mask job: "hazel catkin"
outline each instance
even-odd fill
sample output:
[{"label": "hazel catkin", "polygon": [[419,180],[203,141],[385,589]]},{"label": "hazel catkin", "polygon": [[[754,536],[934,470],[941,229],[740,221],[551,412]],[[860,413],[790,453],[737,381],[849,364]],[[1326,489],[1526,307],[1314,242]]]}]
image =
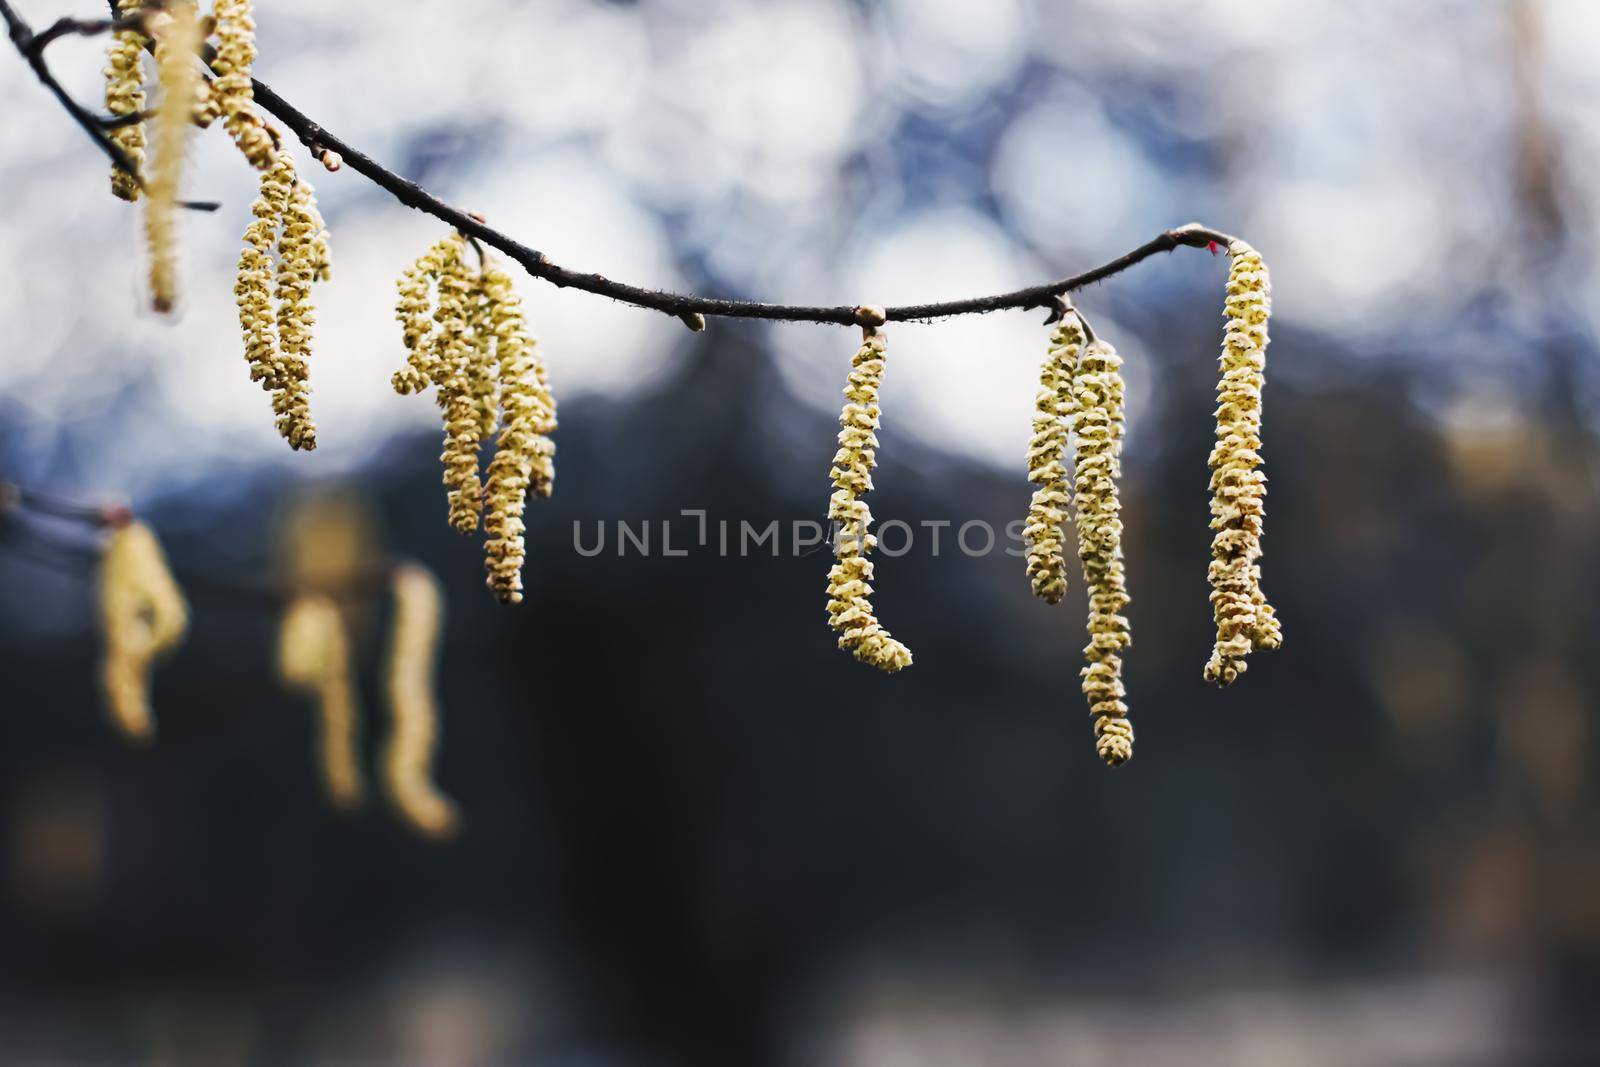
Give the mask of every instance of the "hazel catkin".
[{"label": "hazel catkin", "polygon": [[112,530],[99,570],[99,610],[104,646],[101,679],[112,721],[125,737],[143,742],[153,735],[154,725],[149,696],[151,670],[156,659],[172,651],[182,640],[188,629],[188,608],[182,593],[169,568],[166,557],[154,533],[143,523],[130,522]]},{"label": "hazel catkin", "polygon": [[1126,706],[1120,653],[1131,645],[1131,629],[1123,611],[1128,603],[1121,539],[1122,529],[1118,483],[1121,474],[1120,455],[1123,440],[1125,388],[1120,370],[1122,360],[1108,343],[1096,338],[1083,350],[1073,382],[1075,412],[1073,420],[1077,446],[1074,486],[1080,558],[1089,606],[1082,688],[1094,717],[1097,754],[1111,767],[1131,759],[1134,734]]},{"label": "hazel catkin", "polygon": [[398,814],[420,834],[439,838],[452,834],[460,823],[456,806],[438,788],[433,779],[433,765],[439,740],[440,718],[434,682],[444,602],[436,578],[416,563],[397,566],[392,579],[394,614],[385,672],[391,726],[382,760],[382,780],[387,797]]},{"label": "hazel catkin", "polygon": [[354,672],[350,642],[344,621],[337,604],[323,595],[301,595],[290,604],[281,623],[278,650],[279,675],[287,688],[309,695],[316,703],[319,721],[316,745],[316,760],[328,798],[334,806],[348,810],[361,804],[364,794],[364,783],[357,755],[358,724]]},{"label": "hazel catkin", "polygon": [[436,399],[442,413],[445,431],[444,446],[440,457],[444,470],[450,525],[460,533],[472,533],[479,528],[483,509],[483,488],[480,474],[481,426],[477,400],[472,385],[472,362],[475,348],[470,328],[471,303],[476,285],[465,256],[463,240],[456,245],[455,253],[444,262],[438,278],[438,299],[434,316],[438,332],[435,368]]},{"label": "hazel catkin", "polygon": [[391,385],[398,394],[407,395],[419,392],[431,385],[438,370],[438,333],[433,319],[431,291],[448,263],[461,254],[462,237],[453,233],[434,245],[403,272],[397,283],[398,297],[395,316],[402,326],[402,337],[407,355],[406,364],[391,377]]},{"label": "hazel catkin", "polygon": [[[105,102],[108,113],[116,119],[143,114],[146,104],[142,61],[149,39],[135,27],[114,30],[108,50],[105,70]],[[145,160],[146,125],[143,119],[111,129],[106,136],[124,152],[135,168],[142,168]],[[114,166],[110,177],[113,194],[126,201],[138,200],[141,194],[139,175]],[[117,13],[126,19],[143,7],[143,0],[119,0]]]},{"label": "hazel catkin", "polygon": [[197,57],[202,39],[198,10],[192,0],[175,0],[162,10],[155,38],[156,67],[162,95],[152,124],[153,158],[147,189],[145,225],[149,254],[149,286],[152,304],[158,312],[169,312],[176,306],[178,285],[177,211],[190,128],[200,80]]},{"label": "hazel catkin", "polygon": [[[522,571],[526,555],[524,514],[528,494],[547,497],[553,492],[556,407],[545,370],[510,278],[502,266],[480,253],[477,271],[466,261],[467,238],[457,232],[435,244],[402,273],[397,285],[396,319],[401,323],[407,362],[390,378],[393,388],[403,396],[435,385],[445,431],[442,463],[452,526],[463,533],[473,532],[481,521],[487,537],[485,555],[488,588],[503,604],[522,600]],[[480,476],[480,451],[497,429],[498,435],[485,478]]]},{"label": "hazel catkin", "polygon": [[485,494],[486,563],[489,588],[502,603],[519,603],[522,598],[522,571],[526,555],[524,514],[528,494],[549,498],[553,490],[555,445],[551,437],[557,428],[556,406],[536,343],[528,331],[519,299],[513,291],[510,275],[491,262],[482,271],[487,330],[494,339],[498,378],[500,432],[489,468]]},{"label": "hazel catkin", "polygon": [[274,165],[261,175],[259,195],[252,206],[253,219],[244,234],[235,289],[250,376],[271,394],[277,429],[294,450],[316,449],[316,427],[310,411],[309,363],[315,314],[309,298],[312,284],[329,276],[329,250],[326,230],[309,185],[299,178],[288,153],[279,153]]},{"label": "hazel catkin", "polygon": [[276,150],[274,143],[254,105],[252,70],[257,55],[252,0],[216,0],[214,11],[217,46],[211,65],[217,76],[212,86],[213,105],[229,134],[246,159],[259,170],[265,171],[275,163]]},{"label": "hazel catkin", "polygon": [[1026,572],[1036,595],[1052,604],[1058,603],[1067,590],[1063,537],[1064,514],[1071,505],[1068,446],[1070,418],[1074,412],[1073,379],[1084,338],[1081,322],[1075,312],[1068,311],[1052,332],[1050,347],[1040,373],[1040,388],[1036,397],[1032,436],[1027,456],[1030,481],[1036,484],[1024,530],[1027,552]]},{"label": "hazel catkin", "polygon": [[886,339],[882,332],[871,330],[854,356],[845,392],[846,401],[840,416],[839,446],[830,473],[834,488],[827,516],[836,524],[835,561],[829,572],[827,607],[830,626],[839,634],[838,647],[853,654],[858,659],[891,674],[912,665],[912,652],[879,624],[869,599],[874,569],[868,554],[877,541],[869,531],[873,516],[862,496],[873,487],[871,472],[876,465],[877,430],[880,422],[879,392],[885,367]]},{"label": "hazel catkin", "polygon": [[1259,564],[1266,489],[1261,467],[1261,406],[1271,301],[1269,275],[1258,252],[1241,240],[1229,246],[1231,261],[1225,310],[1228,321],[1221,355],[1216,414],[1216,444],[1210,456],[1212,503],[1213,557],[1208,570],[1217,635],[1213,652],[1203,672],[1207,680],[1226,687],[1246,670],[1246,656],[1255,649],[1280,647],[1282,630],[1261,589]]}]

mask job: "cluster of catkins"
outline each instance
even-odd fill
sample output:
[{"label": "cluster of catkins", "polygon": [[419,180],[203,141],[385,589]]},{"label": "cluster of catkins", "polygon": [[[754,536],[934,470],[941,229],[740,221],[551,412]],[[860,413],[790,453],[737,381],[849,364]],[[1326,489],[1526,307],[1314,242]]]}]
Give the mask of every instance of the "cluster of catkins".
[{"label": "cluster of catkins", "polygon": [[[1074,502],[1079,553],[1089,606],[1082,688],[1094,717],[1098,755],[1113,767],[1132,757],[1133,734],[1123,687],[1121,654],[1131,643],[1123,552],[1118,485],[1125,422],[1122,362],[1108,342],[1092,336],[1081,316],[1067,307],[1054,329],[1042,369],[1028,456],[1029,477],[1036,485],[1024,530],[1027,545],[1027,572],[1036,595],[1055,604],[1066,589],[1063,532],[1065,510]],[[1260,588],[1260,560],[1265,477],[1260,470],[1261,400],[1270,311],[1270,285],[1260,255],[1246,243],[1236,241],[1230,246],[1231,266],[1225,313],[1229,320],[1221,356],[1215,448],[1210,457],[1214,542],[1209,574],[1217,632],[1215,648],[1203,676],[1225,686],[1245,670],[1244,656],[1255,649],[1280,647],[1280,627]]]},{"label": "cluster of catkins", "polygon": [[[417,832],[430,837],[449,836],[459,824],[456,808],[432,780],[441,719],[433,684],[444,608],[436,578],[418,564],[400,564],[392,573],[393,618],[386,657],[385,686],[391,726],[381,761],[383,790],[396,813]],[[97,585],[103,646],[100,679],[113,726],[129,740],[147,742],[156,732],[150,697],[153,664],[179,647],[188,632],[189,610],[182,591],[151,528],[129,520],[113,526],[102,555]],[[359,727],[352,641],[338,602],[327,593],[307,592],[295,597],[283,615],[278,645],[279,674],[286,687],[312,696],[320,718],[315,759],[330,801],[342,809],[360,805],[365,791],[359,760]]]},{"label": "cluster of catkins", "polygon": [[[406,364],[392,376],[392,386],[404,396],[434,386],[444,428],[443,465],[450,525],[463,534],[485,529],[487,585],[501,603],[519,603],[522,598],[522,569],[526,554],[524,512],[528,494],[550,497],[554,484],[556,409],[547,374],[508,274],[495,262],[479,254],[479,266],[473,267],[466,238],[457,232],[435,244],[400,276],[396,313],[407,354]],[[485,481],[480,472],[480,454],[487,439],[498,434]]]},{"label": "cluster of catkins", "polygon": [[[310,300],[311,283],[329,278],[331,266],[328,236],[310,185],[301,177],[254,105],[252,73],[256,52],[252,0],[217,0],[210,15],[202,17],[195,0],[171,0],[158,6],[139,0],[118,0],[124,25],[113,33],[105,73],[105,101],[112,117],[128,120],[109,135],[138,171],[112,170],[112,191],[126,201],[144,198],[151,304],[163,313],[176,307],[178,294],[177,215],[190,128],[206,128],[219,120],[248,162],[262,174],[239,262],[235,294],[251,376],[272,394],[278,430],[294,449],[314,449],[317,441],[309,410],[308,366],[314,321]],[[159,99],[153,110],[148,110],[143,56],[153,51]],[[213,47],[208,79],[200,60],[206,43]]]},{"label": "cluster of catkins", "polygon": [[1081,686],[1094,717],[1098,754],[1111,767],[1132,757],[1133,732],[1124,700],[1121,652],[1132,643],[1128,620],[1122,613],[1128,603],[1121,539],[1122,533],[1118,487],[1125,422],[1122,362],[1109,342],[1091,337],[1081,316],[1068,307],[1053,330],[1048,353],[1043,363],[1028,456],[1029,477],[1036,485],[1024,531],[1027,547],[1027,571],[1034,593],[1051,604],[1059,602],[1066,590],[1063,526],[1067,508],[1075,504],[1079,559],[1089,600],[1088,634]]},{"label": "cluster of catkins", "polygon": [[[443,615],[442,597],[433,574],[416,564],[400,564],[392,573],[393,617],[386,659],[385,684],[391,724],[381,761],[381,782],[390,805],[407,824],[427,837],[446,837],[459,826],[457,809],[432,780],[440,717],[433,682]],[[306,591],[292,599],[281,621],[278,646],[279,675],[286,687],[309,696],[318,711],[316,762],[330,803],[348,811],[362,805],[366,791],[360,760],[360,728],[353,642],[340,602],[326,592]]]}]

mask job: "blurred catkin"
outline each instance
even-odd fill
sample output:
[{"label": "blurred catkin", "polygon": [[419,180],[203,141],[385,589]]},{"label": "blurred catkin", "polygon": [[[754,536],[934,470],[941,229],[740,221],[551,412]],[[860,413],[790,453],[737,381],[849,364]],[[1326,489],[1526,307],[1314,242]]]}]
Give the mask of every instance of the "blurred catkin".
[{"label": "blurred catkin", "polygon": [[1270,278],[1259,254],[1245,242],[1235,241],[1230,247],[1231,265],[1225,309],[1228,322],[1220,360],[1215,447],[1210,456],[1212,502],[1213,558],[1208,569],[1217,634],[1214,650],[1204,670],[1205,679],[1226,687],[1246,670],[1246,656],[1255,649],[1280,647],[1281,632],[1273,610],[1261,591],[1259,566],[1266,488],[1261,466],[1262,394],[1270,312]]},{"label": "blurred catkin", "polygon": [[147,190],[145,224],[149,255],[149,286],[153,308],[160,312],[170,312],[177,304],[178,264],[176,215],[191,124],[198,95],[200,76],[197,57],[203,37],[196,5],[188,0],[175,0],[153,17],[157,74],[162,94],[153,119],[153,159]]},{"label": "blurred catkin", "polygon": [[274,144],[254,106],[252,71],[257,54],[252,0],[216,0],[214,10],[217,46],[211,65],[217,76],[212,86],[212,97],[215,109],[223,118],[225,128],[248,161],[258,169],[265,171],[274,164],[276,152]]},{"label": "blurred catkin", "polygon": [[304,595],[293,600],[283,618],[280,631],[278,664],[281,679],[288,688],[306,694],[316,701],[319,719],[316,757],[327,795],[332,805],[345,810],[360,805],[365,791],[357,754],[358,724],[354,673],[349,636],[337,603],[321,595]]},{"label": "blurred catkin", "polygon": [[547,498],[553,493],[555,445],[550,436],[557,430],[556,406],[536,342],[528,332],[520,300],[513,291],[511,276],[492,262],[482,272],[487,331],[493,338],[498,369],[500,432],[489,468],[486,490],[486,561],[488,587],[502,603],[519,603],[522,598],[522,571],[526,555],[524,514],[528,493]]},{"label": "blurred catkin", "polygon": [[382,762],[382,780],[386,794],[398,814],[419,833],[435,838],[452,834],[460,822],[456,806],[440,792],[433,779],[433,766],[439,739],[440,719],[435,688],[435,671],[444,611],[438,580],[422,566],[404,563],[395,569],[393,579],[394,615],[385,671],[391,726]]},{"label": "blurred catkin", "polygon": [[[143,113],[146,105],[142,58],[149,41],[140,31],[131,28],[114,31],[108,49],[105,75],[105,100],[108,114],[119,118]],[[121,148],[135,167],[142,169],[145,160],[146,128],[143,120],[108,131],[109,139]],[[115,196],[128,201],[138,200],[141,191],[138,176],[116,167],[111,173],[111,187]],[[143,7],[143,0],[119,0],[118,11],[121,16],[128,17]]]},{"label": "blurred catkin", "polygon": [[1082,689],[1094,714],[1097,752],[1105,763],[1115,767],[1132,757],[1133,737],[1121,674],[1122,663],[1119,653],[1131,645],[1131,630],[1123,612],[1130,599],[1127,593],[1121,542],[1122,528],[1118,487],[1125,414],[1121,359],[1107,342],[1097,339],[1089,343],[1081,355],[1073,385],[1077,447],[1074,486],[1080,557],[1089,605]]},{"label": "blurred catkin", "polygon": [[830,473],[835,490],[830,499],[829,518],[839,526],[834,545],[836,560],[829,573],[827,607],[830,626],[839,633],[838,646],[862,661],[892,674],[912,664],[910,649],[890,635],[876,619],[870,600],[873,565],[867,555],[877,542],[869,532],[873,517],[862,496],[873,487],[871,472],[876,465],[877,429],[880,421],[879,392],[885,367],[886,337],[879,331],[871,331],[853,358],[840,419],[839,446]]},{"label": "blurred catkin", "polygon": [[1072,384],[1084,338],[1080,319],[1070,310],[1052,332],[1050,346],[1040,374],[1040,388],[1036,396],[1033,432],[1028,453],[1029,480],[1037,485],[1031,500],[1024,536],[1028,546],[1026,570],[1034,593],[1051,604],[1058,603],[1067,590],[1065,558],[1063,552],[1063,525],[1071,500],[1067,453],[1069,433],[1068,421],[1074,410]]},{"label": "blurred catkin", "polygon": [[100,676],[113,722],[124,735],[134,740],[146,740],[155,732],[149,697],[151,668],[156,659],[179,645],[188,628],[188,608],[181,591],[171,573],[164,553],[154,533],[142,523],[130,522],[113,530],[102,559],[99,574],[99,605],[104,647]]}]

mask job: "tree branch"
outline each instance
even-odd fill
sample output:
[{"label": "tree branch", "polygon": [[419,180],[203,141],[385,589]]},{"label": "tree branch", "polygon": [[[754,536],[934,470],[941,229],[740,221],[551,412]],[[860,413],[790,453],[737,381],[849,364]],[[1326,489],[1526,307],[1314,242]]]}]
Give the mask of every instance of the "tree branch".
[{"label": "tree branch", "polygon": [[[645,288],[561,266],[541,252],[493,228],[467,212],[450,205],[416,183],[398,175],[321,126],[262,81],[253,80],[254,98],[259,106],[283,123],[316,156],[337,152],[344,165],[361,174],[403,204],[445,222],[458,231],[500,251],[533,276],[564,288],[572,288],[676,317],[692,329],[702,326],[704,317],[716,317],[865,325],[857,306],[808,306],[713,298]],[[1051,308],[1064,295],[1122,272],[1150,257],[1182,247],[1207,248],[1226,247],[1234,238],[1196,222],[1165,232],[1112,261],[1070,277],[1006,293],[947,302],[897,306],[884,309],[888,321],[923,321],[1009,309]],[[0,0],[0,14],[9,25],[13,42],[71,115],[123,169],[135,172],[120,149],[104,135],[98,119],[84,111],[62,91],[41,58],[42,48],[29,49],[35,36],[4,0]],[[48,33],[103,32],[116,24],[62,20]],[[116,0],[108,0],[113,15],[119,15]]]},{"label": "tree branch", "polygon": [[[808,306],[719,299],[652,290],[563,267],[539,252],[492,228],[466,212],[449,205],[419,185],[397,175],[310,119],[265,83],[254,81],[255,102],[289,128],[315,154],[336,151],[345,166],[363,175],[401,203],[432,216],[504,253],[533,275],[561,287],[570,287],[689,320],[694,315],[861,325],[856,306]],[[920,321],[1009,309],[1048,307],[1052,299],[1112,276],[1154,255],[1183,246],[1205,248],[1215,244],[1225,247],[1235,238],[1197,223],[1170,230],[1109,263],[1064,279],[1006,293],[950,302],[886,307],[887,321]]]}]

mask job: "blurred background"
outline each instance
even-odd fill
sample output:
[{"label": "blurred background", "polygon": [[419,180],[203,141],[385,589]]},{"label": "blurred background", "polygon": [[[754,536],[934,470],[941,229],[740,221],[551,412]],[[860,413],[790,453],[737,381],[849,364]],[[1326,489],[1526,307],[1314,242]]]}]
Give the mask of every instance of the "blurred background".
[{"label": "blurred background", "polygon": [[[816,303],[911,302],[990,293],[1085,269],[1195,218],[1262,249],[1276,282],[1264,449],[1271,483],[1264,568],[1287,641],[1223,694],[1199,678],[1211,642],[1206,479],[1225,260],[1184,249],[1080,294],[1078,304],[1128,358],[1127,551],[1136,644],[1126,659],[1138,757],[1114,773],[1098,765],[1078,684],[1082,583],[1054,610],[1031,597],[1018,558],[914,546],[879,562],[877,608],[918,657],[909,673],[883,678],[836,652],[823,615],[826,548],[723,554],[580,554],[600,523],[785,523],[823,517],[839,392],[856,339],[834,327],[719,322],[693,336],[669,318],[520,279],[562,405],[556,498],[532,506],[527,604],[501,609],[482,590],[481,547],[446,530],[434,405],[387,388],[401,357],[392,281],[443,229],[347,172],[326,175],[303,158],[333,233],[334,282],[320,288],[313,379],[321,449],[291,455],[243,361],[230,287],[255,180],[219,132],[197,140],[188,194],[224,208],[185,218],[186,308],[175,324],[143,312],[138,213],[108,196],[104,162],[13,54],[0,55],[0,479],[93,504],[128,503],[155,528],[183,572],[272,582],[295,513],[335,500],[374,553],[420,558],[443,579],[450,617],[438,680],[446,724],[437,777],[465,818],[448,843],[412,837],[377,805],[338,814],[320,800],[307,703],[274,682],[274,613],[218,584],[190,583],[195,630],[156,678],[157,743],[133,749],[112,736],[99,700],[92,563],[39,559],[12,523],[0,532],[0,1057],[30,1062],[377,1062],[617,1065],[1467,1064],[1600,1062],[1600,809],[1594,783],[1600,638],[1600,279],[1591,247],[1600,190],[1600,7],[1585,0],[1244,5],[1224,0],[645,0],[472,0],[426,5],[278,0],[260,11],[261,77],[341,137],[568,266],[704,294]],[[1030,498],[1023,460],[1045,330],[1033,311],[893,327],[875,515],[912,524],[1020,519]],[[367,749],[378,743],[381,602],[357,620]],[[54,67],[85,102],[99,95],[99,45],[71,40],[51,49]],[[36,26],[98,5],[18,0]]]}]

